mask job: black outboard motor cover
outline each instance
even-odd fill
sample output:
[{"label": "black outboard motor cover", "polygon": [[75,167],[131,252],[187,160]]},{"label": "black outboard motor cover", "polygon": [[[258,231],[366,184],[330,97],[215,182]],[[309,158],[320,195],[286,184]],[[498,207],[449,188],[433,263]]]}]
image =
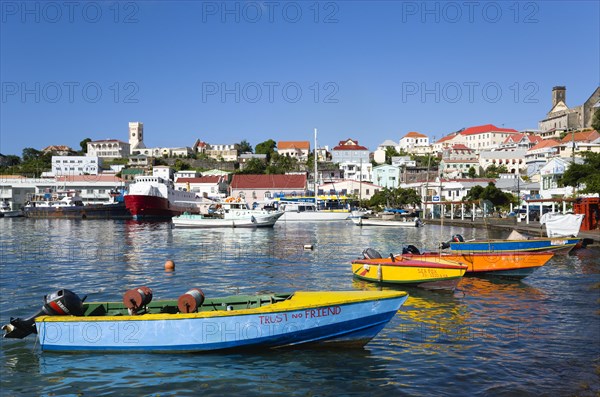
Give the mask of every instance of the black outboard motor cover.
[{"label": "black outboard motor cover", "polygon": [[458,234],[454,234],[449,241],[440,243],[440,247],[441,249],[445,249],[450,248],[450,243],[453,242],[463,242],[465,241],[462,235]]},{"label": "black outboard motor cover", "polygon": [[83,303],[84,299],[80,299],[76,294],[67,289],[63,289],[44,297],[44,304],[39,312],[25,319],[17,318],[11,318],[9,324],[4,325],[1,329],[5,331],[4,338],[23,338],[33,333],[38,333],[35,324],[35,318],[44,315],[71,315],[80,316],[84,314]]},{"label": "black outboard motor cover", "polygon": [[402,254],[407,254],[420,255],[420,251],[419,250],[416,246],[412,245],[407,245],[409,246],[403,247],[402,252]]},{"label": "black outboard motor cover", "polygon": [[380,253],[374,249],[370,248],[366,248],[368,249],[363,250],[362,254],[364,259],[381,259],[382,257]]}]

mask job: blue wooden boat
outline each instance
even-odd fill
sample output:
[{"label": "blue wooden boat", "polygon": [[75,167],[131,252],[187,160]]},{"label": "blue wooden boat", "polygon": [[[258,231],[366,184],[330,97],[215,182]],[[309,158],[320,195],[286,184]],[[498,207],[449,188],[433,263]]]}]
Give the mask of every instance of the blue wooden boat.
[{"label": "blue wooden boat", "polygon": [[544,238],[534,238],[522,240],[485,240],[463,241],[462,237],[458,238],[453,237],[452,240],[446,243],[453,252],[460,253],[477,253],[523,251],[551,251],[555,253],[567,253],[577,245],[581,243],[581,239],[568,237]]},{"label": "blue wooden boat", "polygon": [[44,298],[44,305],[41,311],[27,319],[11,319],[10,323],[1,328],[6,331],[5,337],[20,338],[37,332],[42,351],[81,352],[185,352],[215,351],[225,349],[253,349],[276,348],[314,344],[329,346],[364,346],[389,322],[408,297],[406,292],[390,291],[301,292],[252,296],[237,295],[229,297],[206,299],[200,290],[192,289],[175,300],[151,301],[152,291],[145,286],[126,292],[122,302],[83,303],[77,295],[67,290],[61,290]]}]

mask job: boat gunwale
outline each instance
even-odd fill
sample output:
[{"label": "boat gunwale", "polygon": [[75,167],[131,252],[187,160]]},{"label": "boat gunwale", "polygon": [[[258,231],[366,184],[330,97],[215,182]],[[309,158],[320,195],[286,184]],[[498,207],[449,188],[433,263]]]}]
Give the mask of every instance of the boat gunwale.
[{"label": "boat gunwale", "polygon": [[[412,259],[403,259],[399,258],[397,262],[378,262],[384,260],[391,260],[388,258],[382,258],[380,259],[361,259],[353,260],[351,264],[365,264],[377,266],[408,267],[413,267],[434,268],[445,269],[460,270],[467,269],[468,265],[456,262],[457,263],[440,263],[423,261]],[[444,260],[450,262],[454,262],[454,261],[441,258]]]},{"label": "boat gunwale", "polygon": [[[47,315],[36,317],[35,322],[77,322],[120,321],[152,321],[202,319],[208,319],[224,317],[235,317],[268,313],[268,314],[281,313],[332,306],[350,305],[378,301],[400,299],[408,297],[408,293],[404,291],[378,291],[374,294],[375,291],[339,291],[341,296],[347,296],[336,300],[331,300],[323,302],[316,302],[300,303],[296,305],[290,305],[291,300],[296,293],[291,294],[287,299],[255,308],[241,309],[230,311],[225,310],[203,311],[192,313],[147,313],[139,315],[114,315],[92,316],[49,316]],[[366,297],[359,297],[364,294],[355,294],[358,296],[348,298],[346,293],[365,292],[369,292]],[[91,302],[87,304],[114,304],[119,302]],[[171,300],[158,300],[152,302],[156,304],[162,302],[174,302]]]}]

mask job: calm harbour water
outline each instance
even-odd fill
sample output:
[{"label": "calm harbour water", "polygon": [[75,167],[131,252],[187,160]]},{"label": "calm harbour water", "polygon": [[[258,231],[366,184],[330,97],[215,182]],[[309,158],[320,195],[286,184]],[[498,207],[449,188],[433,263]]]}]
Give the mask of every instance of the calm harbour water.
[{"label": "calm harbour water", "polygon": [[[579,395],[600,395],[600,249],[580,250],[568,256],[555,256],[549,263],[521,282],[465,277],[454,293],[407,289],[411,297],[385,329],[363,349],[335,350],[286,350],[239,354],[72,354],[40,353],[33,336],[23,340],[1,339],[0,392],[2,396],[208,395],[277,395],[333,396],[344,395],[396,396]],[[351,223],[311,224],[278,223],[273,229],[250,230],[234,229],[212,230],[172,229],[169,223],[141,223],[130,221],[0,219],[0,322],[5,325],[11,316],[27,316],[41,308],[43,296],[61,288],[68,288],[90,300],[120,300],[125,290],[145,284],[153,288],[155,298],[175,298],[192,287],[199,287],[209,296],[302,290],[340,290],[371,289],[379,287],[352,279],[349,262],[368,246],[386,253],[399,251],[406,243],[431,249],[457,232],[468,238],[505,237],[506,232],[434,226],[403,230],[357,227]],[[175,260],[176,272],[164,272],[165,259]],[[304,244],[314,244],[314,250],[303,250]]]}]

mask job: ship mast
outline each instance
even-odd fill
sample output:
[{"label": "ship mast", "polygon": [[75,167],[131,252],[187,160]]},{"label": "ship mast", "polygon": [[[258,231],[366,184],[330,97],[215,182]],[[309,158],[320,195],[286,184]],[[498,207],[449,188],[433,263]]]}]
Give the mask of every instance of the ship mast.
[{"label": "ship mast", "polygon": [[315,127],[314,132],[314,191],[315,209],[318,209],[317,184],[317,130]]}]

